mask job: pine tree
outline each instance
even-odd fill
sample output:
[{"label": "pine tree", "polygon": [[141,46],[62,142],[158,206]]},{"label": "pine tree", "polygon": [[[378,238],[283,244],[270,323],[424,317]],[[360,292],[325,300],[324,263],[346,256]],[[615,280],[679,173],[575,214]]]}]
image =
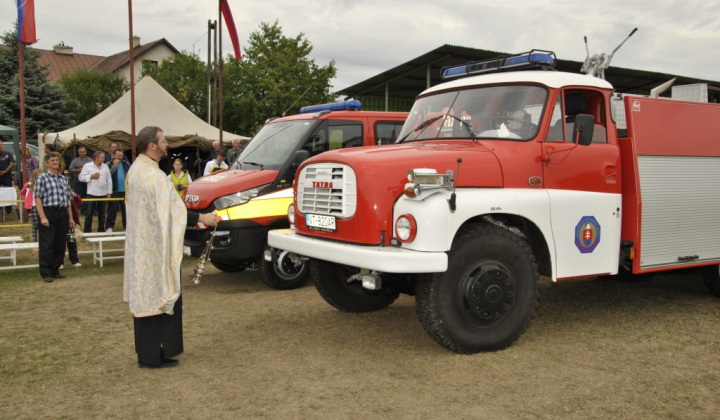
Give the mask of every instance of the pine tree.
[{"label": "pine tree", "polygon": [[[25,117],[28,140],[36,138],[36,134],[42,132],[54,132],[69,128],[71,119],[63,110],[65,95],[61,87],[49,81],[47,67],[39,66],[38,59],[41,53],[36,50],[23,46],[24,50]],[[6,81],[0,85],[0,124],[20,129],[19,70],[17,24],[13,30],[6,32],[1,37],[6,47],[0,48],[0,80]]]}]

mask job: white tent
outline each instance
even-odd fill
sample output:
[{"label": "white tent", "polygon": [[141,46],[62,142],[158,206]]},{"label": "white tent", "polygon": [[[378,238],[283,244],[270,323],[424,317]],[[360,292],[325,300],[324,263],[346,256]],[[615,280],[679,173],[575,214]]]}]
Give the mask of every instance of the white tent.
[{"label": "white tent", "polygon": [[[135,109],[136,129],[138,133],[144,126],[157,126],[161,128],[169,142],[169,147],[197,146],[201,150],[207,151],[212,149],[212,142],[219,139],[219,130],[203,121],[188,110],[149,76],[145,76],[135,86]],[[123,150],[129,150],[131,146],[131,127],[130,92],[128,91],[112,105],[88,121],[64,131],[56,133],[42,133],[38,135],[39,144],[54,142],[62,148],[76,139],[77,143],[84,145],[93,150],[108,150],[111,142],[117,142]],[[231,145],[233,139],[245,140],[250,138],[223,131],[223,141],[224,145]]]}]

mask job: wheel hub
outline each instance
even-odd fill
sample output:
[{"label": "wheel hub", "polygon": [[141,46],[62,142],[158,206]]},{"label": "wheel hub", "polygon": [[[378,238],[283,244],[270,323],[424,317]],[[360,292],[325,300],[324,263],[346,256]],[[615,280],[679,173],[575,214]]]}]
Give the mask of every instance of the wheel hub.
[{"label": "wheel hub", "polygon": [[278,275],[284,278],[291,278],[297,275],[302,269],[304,264],[303,265],[302,260],[299,265],[292,261],[289,251],[279,250],[276,256],[275,261],[275,265],[276,271]]},{"label": "wheel hub", "polygon": [[461,291],[463,314],[467,321],[478,327],[488,326],[501,320],[509,313],[515,301],[515,280],[508,268],[499,262],[483,262],[468,270],[460,283]]}]

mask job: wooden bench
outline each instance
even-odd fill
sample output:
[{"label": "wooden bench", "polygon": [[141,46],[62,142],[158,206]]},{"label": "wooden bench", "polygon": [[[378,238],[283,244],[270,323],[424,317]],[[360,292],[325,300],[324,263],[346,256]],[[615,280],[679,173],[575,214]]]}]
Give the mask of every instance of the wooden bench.
[{"label": "wooden bench", "polygon": [[123,231],[120,231],[116,232],[93,232],[83,233],[82,236],[84,238],[108,237],[125,236],[125,232]]},{"label": "wooden bench", "polygon": [[85,241],[92,243],[93,247],[93,262],[95,265],[98,261],[101,268],[103,265],[103,261],[111,259],[121,259],[125,257],[122,255],[105,256],[104,252],[124,251],[124,248],[116,249],[104,250],[102,245],[106,242],[125,242],[125,235],[120,236],[106,236],[88,237],[84,237]]},{"label": "wooden bench", "polygon": [[10,251],[10,257],[1,257],[3,258],[11,260],[11,266],[0,267],[0,270],[14,269],[27,268],[38,267],[38,264],[18,266],[16,258],[16,251],[21,250],[31,249],[38,248],[38,242],[33,242],[25,243],[24,241],[19,243],[0,243],[0,251]]}]

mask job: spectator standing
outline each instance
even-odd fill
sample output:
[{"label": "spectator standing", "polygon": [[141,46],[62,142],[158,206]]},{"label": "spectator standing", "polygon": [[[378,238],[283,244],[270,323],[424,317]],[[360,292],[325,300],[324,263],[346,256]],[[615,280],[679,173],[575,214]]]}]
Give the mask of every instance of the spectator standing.
[{"label": "spectator standing", "polygon": [[[24,159],[24,165],[23,169],[26,175],[26,182],[30,180],[32,173],[35,169],[39,169],[40,166],[37,157],[32,156],[30,149],[26,147]],[[22,178],[22,173],[19,171],[17,171],[17,186],[23,185]]]},{"label": "spectator standing", "polygon": [[[105,154],[105,158],[104,163],[107,164],[111,164],[114,159],[116,150],[122,150],[118,148],[118,144],[114,142],[110,144],[110,148],[109,152]],[[123,159],[126,163],[130,164],[129,159],[123,154]]]},{"label": "spectator standing", "polygon": [[219,141],[214,141],[212,145],[213,147],[213,151],[212,149],[208,156],[208,160],[212,160],[216,159],[218,153],[221,149],[221,146]]},{"label": "spectator standing", "polygon": [[[52,153],[58,153],[59,160],[59,164],[58,173],[62,176],[64,176],[64,172],[66,167],[66,164],[63,157],[57,152],[57,149],[55,145],[51,143],[48,143],[44,145],[44,149],[45,155]],[[43,171],[47,170],[47,168],[43,166]]]},{"label": "spectator standing", "polygon": [[[4,144],[0,139],[0,187],[12,187],[13,185],[12,171],[15,165],[15,159],[13,154],[9,152],[4,150]],[[12,214],[12,205],[5,206],[7,214]]]},{"label": "spectator standing", "polygon": [[[82,169],[85,164],[93,162],[93,159],[87,156],[87,150],[83,145],[77,148],[78,157],[72,160],[69,166],[69,174],[71,177],[71,184],[72,190],[82,198],[86,197],[87,184],[80,181],[79,179],[79,175]],[[85,214],[85,204],[82,204],[79,209],[82,214]]]},{"label": "spectator standing", "polygon": [[175,189],[178,193],[181,198],[185,189],[192,183],[192,179],[189,173],[183,170],[183,162],[181,158],[175,158],[173,161],[173,170],[168,177],[172,183]]},{"label": "spectator standing", "polygon": [[217,226],[217,217],[212,213],[200,214],[188,212],[164,172],[159,169],[158,163],[167,153],[167,142],[161,129],[157,127],[144,127],[137,136],[137,150],[139,154],[127,175],[127,201],[128,221],[125,246],[123,300],[128,303],[134,322],[134,340],[139,368],[169,368],[178,365],[178,360],[171,358],[183,352],[181,276],[181,265],[183,254],[183,243],[186,226],[201,222],[209,226]]},{"label": "spectator standing", "polygon": [[75,227],[71,214],[70,201],[72,193],[66,178],[59,173],[60,159],[58,153],[47,153],[44,158],[44,163],[48,170],[39,176],[35,182],[33,194],[36,208],[40,223],[38,228],[39,238],[39,271],[45,282],[53,282],[53,279],[67,277],[59,273],[59,268],[64,259],[66,239],[69,229]]},{"label": "spectator standing", "polygon": [[234,139],[232,142],[232,149],[228,150],[227,153],[227,162],[228,166],[232,165],[238,157],[239,157],[243,150],[240,146],[240,139]]},{"label": "spectator standing", "polygon": [[112,198],[123,198],[122,201],[109,201],[106,228],[106,232],[112,232],[114,227],[118,208],[120,208],[122,217],[122,223],[124,230],[126,227],[126,209],[124,200],[125,196],[125,179],[131,165],[123,160],[124,154],[121,150],[116,150],[113,161],[107,165],[112,179]]},{"label": "spectator standing", "polygon": [[224,162],[226,155],[225,150],[221,150],[217,152],[217,157],[206,164],[205,169],[203,175],[207,175],[216,171],[224,169],[228,169],[228,165]]},{"label": "spectator standing", "polygon": [[[95,199],[110,198],[112,193],[112,181],[108,166],[103,164],[105,154],[101,151],[96,151],[93,156],[93,162],[85,164],[79,176],[80,181],[87,184],[87,199]],[[87,201],[86,215],[84,225],[84,232],[92,232],[92,220],[96,207],[98,211],[98,232],[103,232],[105,229],[105,211],[106,207],[104,201]]]},{"label": "spectator standing", "polygon": [[2,141],[0,141],[0,186],[7,187],[13,186],[12,171],[15,165],[15,159],[14,155],[10,152],[4,150],[4,145]]}]

